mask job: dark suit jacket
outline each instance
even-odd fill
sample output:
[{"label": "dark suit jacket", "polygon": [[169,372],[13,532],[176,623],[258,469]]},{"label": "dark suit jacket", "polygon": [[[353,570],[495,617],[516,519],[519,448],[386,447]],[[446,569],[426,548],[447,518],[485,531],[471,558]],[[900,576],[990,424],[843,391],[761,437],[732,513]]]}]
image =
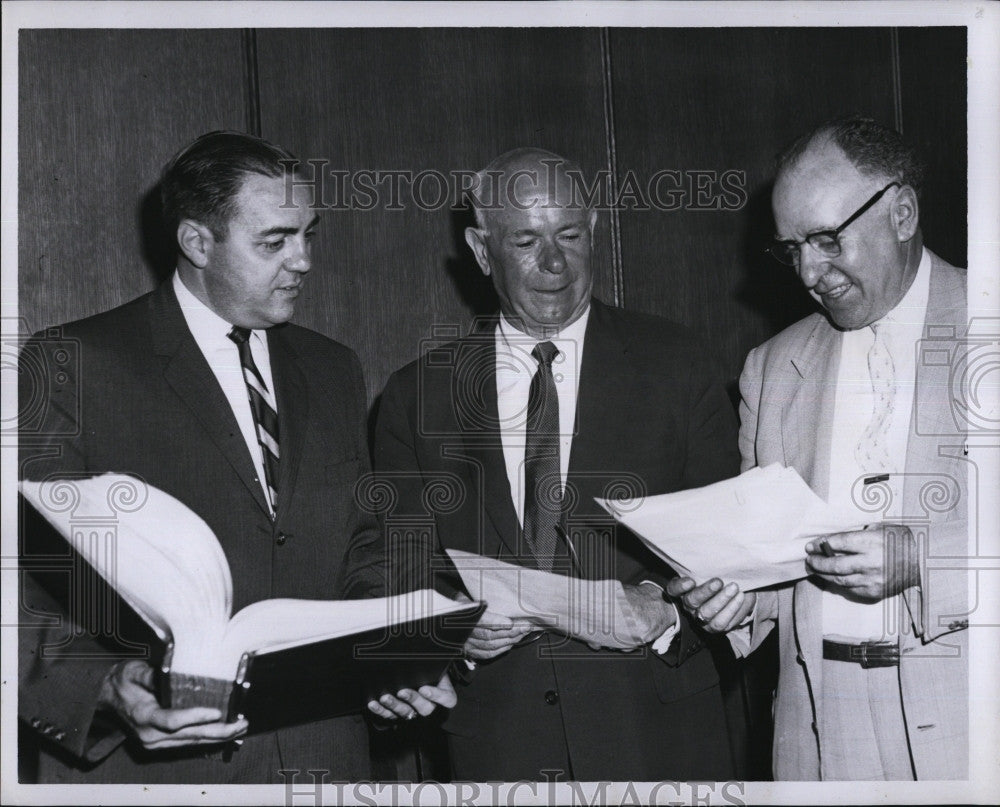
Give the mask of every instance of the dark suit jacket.
[{"label": "dark suit jacket", "polygon": [[[446,722],[456,779],[545,779],[547,769],[578,780],[727,778],[733,771],[715,664],[698,637],[686,625],[668,655],[660,658],[647,648],[630,653],[590,650],[586,645],[551,634],[477,667]],[[657,494],[703,485],[738,473],[734,410],[701,346],[679,328],[657,318],[614,310],[594,299],[585,336],[576,423],[567,484],[568,524],[587,578],[616,578],[626,583],[668,579],[673,573],[626,531],[614,528],[592,498],[616,493]],[[494,321],[464,339],[434,349],[393,376],[385,389],[378,420],[375,457],[376,473],[394,488],[395,499],[387,513],[396,587],[425,585],[429,571],[446,567],[441,550],[453,547],[514,562],[532,563],[518,548],[520,528],[510,494],[499,431],[496,395]]]},{"label": "dark suit jacket", "polygon": [[[31,401],[21,419],[21,475],[33,479],[75,471],[132,473],[178,498],[205,520],[221,542],[232,571],[235,611],[252,602],[273,597],[350,598],[382,594],[385,583],[379,534],[373,519],[354,506],[353,484],[368,467],[365,433],[366,405],[360,365],[351,350],[320,335],[291,324],[267,332],[281,430],[278,518],[272,524],[245,442],[226,399],[186,324],[169,281],[153,292],[116,309],[43,334],[22,350],[22,400]],[[150,754],[123,742],[123,733],[94,709],[100,684],[113,662],[98,630],[87,630],[55,652],[95,652],[98,658],[42,658],[42,645],[66,643],[67,625],[39,624],[58,607],[49,594],[66,588],[65,562],[55,561],[56,570],[25,577],[22,600],[34,628],[21,630],[19,716],[46,737],[39,764],[40,781],[125,782],[282,782],[278,769],[331,769],[333,779],[369,778],[368,733],[361,717],[347,717],[248,738],[227,763],[218,752]],[[37,570],[41,564],[29,533],[21,563]],[[119,638],[139,643],[146,637],[140,632]]]}]

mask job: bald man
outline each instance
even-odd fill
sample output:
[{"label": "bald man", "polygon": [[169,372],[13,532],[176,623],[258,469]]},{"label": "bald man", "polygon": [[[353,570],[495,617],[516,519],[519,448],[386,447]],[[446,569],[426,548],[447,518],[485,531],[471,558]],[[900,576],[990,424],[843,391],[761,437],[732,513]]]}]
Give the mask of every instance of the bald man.
[{"label": "bald man", "polygon": [[[454,779],[467,780],[659,780],[732,778],[736,773],[715,663],[701,636],[681,620],[662,592],[671,571],[650,554],[633,534],[612,525],[593,500],[616,489],[652,495],[704,485],[737,473],[735,415],[703,346],[677,326],[660,319],[610,308],[592,297],[594,212],[574,198],[573,163],[545,150],[519,149],[500,156],[480,173],[475,225],[465,235],[482,272],[492,280],[500,305],[499,316],[478,324],[469,336],[435,350],[394,374],[386,387],[378,419],[375,466],[397,492],[393,518],[433,519],[433,530],[407,530],[395,556],[399,578],[413,587],[443,564],[443,551],[455,548],[562,575],[619,580],[637,616],[643,640],[629,653],[599,648],[487,612],[466,646],[468,662],[456,707],[445,722]],[[435,508],[424,487],[449,478],[462,490],[457,500]]]},{"label": "bald man", "polygon": [[772,201],[777,234],[771,253],[796,272],[806,289],[824,307],[749,353],[741,379],[741,448],[743,469],[777,462],[793,467],[824,499],[855,511],[863,530],[827,536],[807,545],[808,579],[748,596],[722,581],[675,580],[669,586],[711,631],[729,631],[742,625],[753,607],[749,648],[738,632],[730,635],[744,651],[756,648],[776,624],[779,632],[780,670],[775,711],[774,773],[779,780],[862,780],[965,779],[968,775],[968,571],[961,568],[969,550],[963,420],[952,401],[951,363],[967,327],[965,274],[924,247],[918,220],[922,164],[899,134],[869,119],[855,117],[829,122],[802,136],[781,158]]}]

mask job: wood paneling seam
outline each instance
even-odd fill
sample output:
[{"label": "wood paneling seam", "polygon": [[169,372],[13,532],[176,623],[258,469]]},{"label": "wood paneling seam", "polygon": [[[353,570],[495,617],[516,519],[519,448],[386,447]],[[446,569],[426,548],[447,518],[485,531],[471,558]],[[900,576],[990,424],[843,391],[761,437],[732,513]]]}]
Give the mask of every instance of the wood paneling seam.
[{"label": "wood paneling seam", "polygon": [[609,210],[614,304],[619,307],[624,307],[624,295],[619,214],[614,200],[618,199],[617,150],[615,136],[614,100],[613,93],[609,28],[601,28],[602,71],[604,103],[607,165],[610,175],[610,187],[612,203]]}]

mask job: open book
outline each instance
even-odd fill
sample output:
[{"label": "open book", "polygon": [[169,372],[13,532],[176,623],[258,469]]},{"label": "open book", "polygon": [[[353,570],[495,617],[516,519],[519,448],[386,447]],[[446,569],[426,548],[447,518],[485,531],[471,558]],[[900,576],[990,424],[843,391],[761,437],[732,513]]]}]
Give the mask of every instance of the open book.
[{"label": "open book", "polygon": [[[153,630],[164,644],[162,703],[174,706],[213,705],[234,717],[242,702],[264,699],[258,684],[264,676],[279,690],[297,690],[312,703],[302,703],[303,713],[314,707],[315,718],[360,710],[368,697],[402,686],[414,687],[436,682],[451,659],[456,658],[482,607],[477,603],[458,603],[427,589],[393,597],[358,600],[273,599],[252,603],[232,616],[232,577],[223,549],[207,524],[180,501],[136,478],[116,473],[99,476],[19,483],[22,495]],[[335,692],[337,704],[320,705],[309,688]],[[103,524],[96,530],[93,524],[103,515]]]}]

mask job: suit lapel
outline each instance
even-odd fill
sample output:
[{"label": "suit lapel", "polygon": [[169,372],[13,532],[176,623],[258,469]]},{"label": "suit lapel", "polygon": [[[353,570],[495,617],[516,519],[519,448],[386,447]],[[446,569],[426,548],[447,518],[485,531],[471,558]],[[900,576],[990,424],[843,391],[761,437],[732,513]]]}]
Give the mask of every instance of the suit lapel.
[{"label": "suit lapel", "polygon": [[254,478],[253,463],[232,410],[213,373],[188,328],[169,281],[160,286],[158,291],[151,299],[150,321],[154,352],[161,359],[165,381],[186,405],[263,510],[268,511],[261,486]]},{"label": "suit lapel", "polygon": [[609,413],[627,412],[635,378],[630,369],[627,350],[610,323],[603,304],[593,299],[583,349],[577,400],[577,408],[567,482],[576,486],[578,495],[577,507],[596,513],[587,489],[586,476],[580,476],[583,471],[598,468],[619,469],[624,465],[618,459],[621,449],[634,441],[636,424],[620,417],[608,417]]},{"label": "suit lapel", "polygon": [[[788,407],[782,420],[782,438],[786,465],[793,466],[816,493],[824,499],[829,499],[829,476],[831,456],[832,426],[836,396],[836,380],[839,369],[841,346],[841,333],[830,325],[825,317],[818,317],[814,326],[797,353],[790,358],[791,370],[798,378],[791,388]],[[798,651],[807,669],[819,726],[822,699],[819,695],[822,691],[822,590],[808,577],[794,586],[792,595],[793,621]]]},{"label": "suit lapel", "polygon": [[279,425],[279,443],[278,518],[288,511],[297,477],[308,420],[309,409],[307,381],[298,364],[297,355],[282,333],[279,326],[268,331],[268,343],[272,375],[275,391]]},{"label": "suit lapel", "polygon": [[[520,527],[511,495],[499,426],[496,381],[495,333],[484,325],[460,344],[455,373],[457,388],[454,393],[457,420],[467,455],[475,461],[480,477],[478,481],[482,488],[483,507],[502,545],[511,555],[520,556],[518,550]],[[487,543],[483,534],[483,545],[479,550],[485,554],[499,554],[502,550],[500,545],[492,546]]]},{"label": "suit lapel", "polygon": [[825,318],[817,318],[816,324],[798,353],[790,358],[793,370],[801,380],[791,388],[785,415],[782,419],[782,437],[786,465],[794,466],[814,491],[823,498],[829,498],[829,470],[833,419],[836,391],[836,379],[840,363],[841,334],[829,324]]}]

